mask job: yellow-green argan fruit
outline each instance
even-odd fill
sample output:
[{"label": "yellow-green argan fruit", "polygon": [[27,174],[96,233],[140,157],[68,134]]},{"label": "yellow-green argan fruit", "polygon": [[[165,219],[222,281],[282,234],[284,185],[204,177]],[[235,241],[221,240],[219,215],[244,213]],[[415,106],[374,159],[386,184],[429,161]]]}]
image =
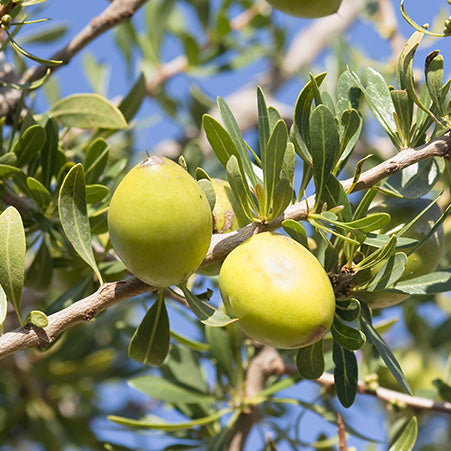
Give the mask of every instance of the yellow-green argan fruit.
[{"label": "yellow-green argan fruit", "polygon": [[[215,191],[216,197],[216,202],[212,212],[213,218],[213,233],[223,234],[237,230],[250,222],[241,208],[234,195],[228,182],[214,177],[211,181]],[[219,261],[200,268],[196,272],[199,274],[207,276],[217,276],[223,261]]]},{"label": "yellow-green argan fruit", "polygon": [[[444,252],[444,234],[443,227],[439,226],[432,235],[425,240],[423,244],[408,255],[406,266],[402,275],[400,281],[412,279],[435,271]],[[379,232],[385,234],[394,234],[411,221],[430,204],[431,200],[425,199],[404,199],[392,198],[370,209],[368,213],[377,213],[384,212],[389,213],[391,217],[390,222]],[[386,290],[371,292],[355,293],[355,296],[374,308],[383,308],[398,304],[407,299],[409,295]],[[422,241],[428,235],[435,223],[440,217],[442,213],[439,206],[434,204],[418,221],[403,234],[404,237]],[[381,269],[382,265],[377,265],[370,270],[375,273]]]},{"label": "yellow-green argan fruit", "polygon": [[267,0],[273,7],[287,14],[298,17],[309,18],[317,18],[327,16],[336,13],[340,5],[342,0]]},{"label": "yellow-green argan fruit", "polygon": [[203,260],[208,250],[212,233],[212,220],[211,211],[205,195],[195,180],[181,167],[167,158],[156,156],[151,156],[133,168],[120,183],[112,197],[108,215],[108,224],[111,241],[115,250],[130,272],[144,282],[157,287],[165,287],[178,284],[186,280],[198,267]]},{"label": "yellow-green argan fruit", "polygon": [[315,256],[300,244],[288,237],[270,232],[265,232],[254,236],[237,247],[226,258],[219,273],[219,285],[222,298],[226,309],[231,316],[239,319],[238,323],[244,332],[257,341],[278,348],[286,349],[307,346],[321,339],[331,327],[335,312],[335,297],[331,283],[325,271]]}]

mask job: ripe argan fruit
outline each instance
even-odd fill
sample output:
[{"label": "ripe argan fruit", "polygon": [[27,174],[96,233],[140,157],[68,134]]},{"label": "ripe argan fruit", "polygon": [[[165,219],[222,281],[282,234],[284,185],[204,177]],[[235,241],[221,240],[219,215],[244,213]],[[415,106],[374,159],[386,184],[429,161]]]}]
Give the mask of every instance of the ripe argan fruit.
[{"label": "ripe argan fruit", "polygon": [[[433,272],[437,267],[444,251],[444,234],[443,227],[439,226],[429,238],[419,247],[407,257],[407,264],[399,281],[408,280]],[[391,217],[390,222],[378,233],[387,234],[396,233],[413,219],[431,203],[429,199],[406,199],[392,198],[370,209],[368,213],[377,213],[384,212],[389,213]],[[386,290],[382,291],[355,293],[356,297],[367,303],[371,308],[383,308],[398,304],[407,299],[409,295]],[[434,204],[417,222],[404,233],[403,237],[421,241],[427,236],[442,213],[438,205]],[[375,273],[381,269],[382,265],[377,265],[370,270]]]},{"label": "ripe argan fruit", "polygon": [[231,316],[239,319],[238,324],[249,337],[264,344],[283,349],[304,347],[321,339],[331,327],[335,312],[335,297],[331,283],[325,271],[315,256],[304,247],[289,237],[268,232],[264,232],[253,236],[248,240],[234,249],[226,258],[220,270],[219,281],[220,292],[226,309]]},{"label": "ripe argan fruit", "polygon": [[287,14],[298,17],[309,18],[317,18],[327,16],[336,13],[340,5],[342,0],[267,0],[273,7]]},{"label": "ripe argan fruit", "polygon": [[120,183],[113,195],[108,214],[108,224],[111,241],[115,250],[130,272],[144,282],[156,287],[165,287],[178,284],[186,280],[198,267],[207,253],[211,239],[212,229],[212,220],[211,211],[205,195],[195,180],[181,167],[167,158],[156,156],[151,156],[133,168]]}]

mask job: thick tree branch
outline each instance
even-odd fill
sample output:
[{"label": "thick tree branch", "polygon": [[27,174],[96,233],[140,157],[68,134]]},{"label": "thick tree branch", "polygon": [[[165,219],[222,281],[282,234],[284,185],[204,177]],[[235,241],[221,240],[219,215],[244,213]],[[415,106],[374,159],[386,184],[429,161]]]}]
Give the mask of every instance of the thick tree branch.
[{"label": "thick tree branch", "polygon": [[[0,359],[20,350],[32,347],[43,347],[51,342],[66,329],[94,317],[99,312],[118,302],[155,289],[133,277],[125,281],[106,284],[95,293],[50,316],[48,327],[41,329],[17,329],[0,337]],[[451,151],[451,135],[449,131],[443,135],[420,147],[404,149],[396,155],[367,171],[362,173],[358,181],[354,186],[353,191],[357,191],[369,188],[388,176],[393,174],[411,165],[432,157],[440,157],[449,158]],[[202,266],[210,264],[222,259],[233,249],[254,234],[267,230],[275,230],[280,227],[283,220],[288,219],[301,220],[307,217],[307,204],[310,210],[314,204],[314,195],[306,200],[289,206],[284,213],[269,224],[262,224],[252,223],[237,231],[222,235],[218,234],[213,235],[211,245]],[[353,179],[349,179],[341,182],[347,191],[353,184]]]}]

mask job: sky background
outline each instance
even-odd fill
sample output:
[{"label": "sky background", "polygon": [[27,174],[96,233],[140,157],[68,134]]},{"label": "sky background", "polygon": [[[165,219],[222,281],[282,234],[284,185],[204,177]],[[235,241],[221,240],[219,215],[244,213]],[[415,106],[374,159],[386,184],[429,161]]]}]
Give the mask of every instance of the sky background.
[{"label": "sky background", "polygon": [[[122,56],[118,54],[111,31],[97,39],[73,59],[69,65],[58,70],[54,76],[60,87],[61,97],[76,93],[93,91],[83,69],[83,60],[88,53],[106,65],[109,79],[106,96],[111,99],[117,98],[127,92],[133,79],[137,77],[140,69],[136,64],[132,78],[127,73]],[[62,42],[68,41],[86,24],[106,7],[107,2],[102,0],[47,0],[38,17],[50,17],[54,23],[64,23],[69,27],[65,39],[57,45],[31,45],[26,48],[41,57],[48,57],[61,46]],[[137,118],[141,126],[136,143],[137,159],[164,140],[179,137],[184,130],[167,116],[161,114],[160,108],[151,100],[145,100]],[[219,96],[225,97],[241,85],[258,79],[258,75],[266,70],[268,64],[263,60],[258,60],[238,71],[206,78],[197,82],[212,98]],[[372,415],[380,411],[379,403],[369,397],[360,396],[355,407],[345,413],[358,430],[375,437],[383,437],[384,426],[381,415]],[[346,32],[352,42],[368,57],[383,60],[388,57],[390,50],[386,42],[382,40],[369,22],[362,20],[357,22]],[[114,407],[130,398],[139,401],[143,399],[139,393],[123,384],[105,384],[101,389],[99,400],[104,407]],[[426,1],[406,0],[406,9],[420,23],[430,22],[439,10],[448,6],[446,0],[432,0]],[[95,424],[106,439],[117,438],[130,446],[150,448],[148,434],[117,434],[111,423],[99,418]],[[445,58],[445,74],[449,74],[450,68],[447,58],[451,49],[451,38],[427,40],[428,46],[422,45],[415,59],[416,66],[422,68],[425,56],[432,50],[440,49]],[[294,36],[298,31],[309,24],[309,20],[293,18],[274,11],[275,19],[286,27],[290,36]],[[280,100],[294,106],[301,84],[296,81],[286,85],[277,95]],[[173,39],[167,39],[164,46],[163,59],[167,61],[180,54],[182,50],[178,42]],[[180,74],[169,83],[172,90],[188,89],[192,80]],[[402,34],[407,38],[413,30],[399,14],[398,0],[392,0],[395,5]],[[302,399],[314,399],[318,391],[314,384],[307,384],[302,390]],[[402,340],[404,335],[402,330],[395,328],[387,338],[393,342]],[[317,419],[308,413],[304,423],[305,440],[309,440],[309,425]],[[44,94],[38,93],[36,101],[39,109],[44,112],[47,106]],[[35,28],[40,29],[47,25],[38,24],[27,27],[22,32],[24,36]],[[316,68],[321,69],[321,64],[327,64],[327,55],[322,55]],[[361,449],[362,442],[351,438],[349,444]],[[139,27],[142,23],[142,11],[133,20]],[[160,441],[153,437],[151,449],[158,449]],[[335,429],[323,422],[325,432],[332,433]],[[387,316],[397,315],[396,308],[390,310]],[[435,312],[427,312],[433,322]]]}]

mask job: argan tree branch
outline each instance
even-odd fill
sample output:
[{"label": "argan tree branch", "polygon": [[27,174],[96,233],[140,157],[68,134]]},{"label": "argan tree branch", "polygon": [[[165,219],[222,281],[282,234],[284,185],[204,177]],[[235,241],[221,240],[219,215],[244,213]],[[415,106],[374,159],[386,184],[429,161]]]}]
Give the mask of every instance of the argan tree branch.
[{"label": "argan tree branch", "polygon": [[[143,293],[155,290],[155,288],[147,285],[132,276],[131,278],[125,281],[105,284],[95,293],[50,316],[48,326],[42,329],[34,328],[17,329],[6,333],[0,337],[0,359],[20,350],[32,347],[44,347],[53,341],[65,330],[79,323],[93,318],[96,314],[121,301]],[[451,151],[451,131],[417,148],[404,149],[396,155],[371,169],[362,173],[356,183],[352,178],[342,182],[344,189],[348,190],[353,186],[353,192],[369,188],[388,176],[398,172],[411,165],[430,158],[437,157],[449,158]],[[262,224],[252,223],[237,231],[222,235],[218,234],[213,235],[209,250],[202,265],[207,265],[221,260],[237,246],[254,234],[264,231],[278,229],[285,219],[301,220],[307,218],[307,211],[313,207],[315,198],[311,196],[306,200],[289,206],[283,214],[268,224]]]},{"label": "argan tree branch", "polygon": [[[74,56],[95,39],[107,31],[121,23],[131,18],[141,6],[145,4],[147,0],[113,0],[105,10],[99,15],[91,20],[89,24],[82,29],[67,45],[52,55],[50,59],[55,60],[62,61],[63,65],[68,64]],[[44,64],[33,67],[26,75],[24,82],[31,82],[40,79],[47,73],[48,69],[54,71],[62,66],[47,66]]]},{"label": "argan tree branch", "polygon": [[[364,381],[359,381],[357,393],[369,395],[376,397],[381,400],[388,403],[395,403],[406,406],[418,411],[432,411],[442,413],[451,414],[451,402],[439,402],[429,399],[410,395],[382,387],[378,387],[374,389],[369,387]],[[334,376],[330,373],[325,373],[316,381],[320,384],[326,387],[334,387]]]}]

